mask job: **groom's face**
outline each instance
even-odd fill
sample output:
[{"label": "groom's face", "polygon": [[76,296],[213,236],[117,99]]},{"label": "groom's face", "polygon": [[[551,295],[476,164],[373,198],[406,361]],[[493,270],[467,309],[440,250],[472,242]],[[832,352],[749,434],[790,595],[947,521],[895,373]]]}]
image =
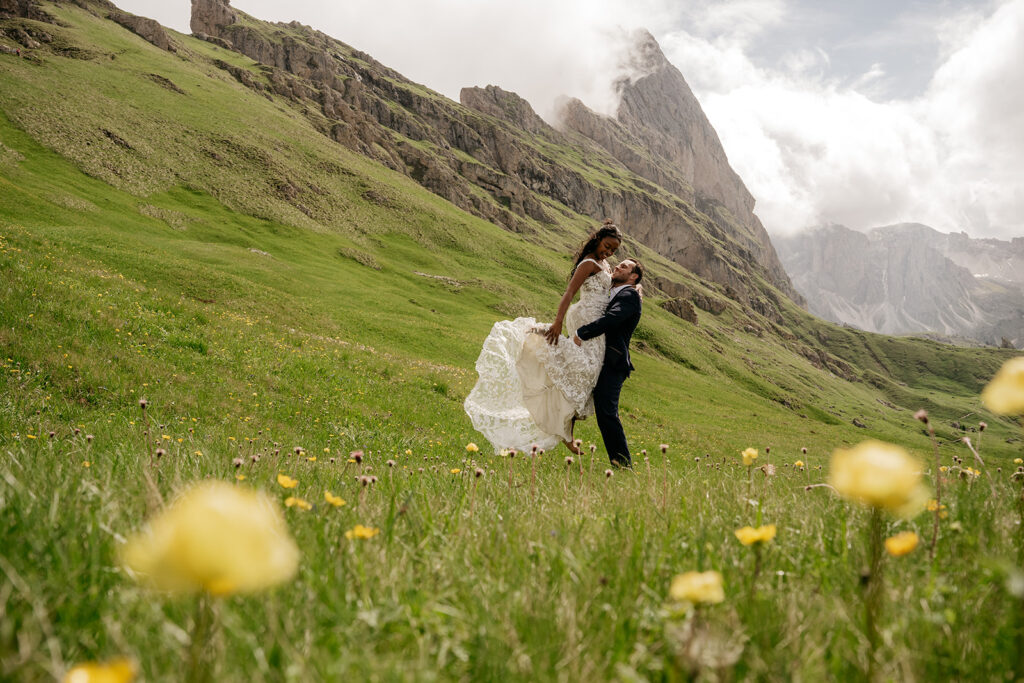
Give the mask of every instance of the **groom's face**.
[{"label": "groom's face", "polygon": [[621,262],[613,269],[612,276],[612,283],[616,286],[635,283],[637,277],[634,271],[635,263],[630,259],[626,259]]}]

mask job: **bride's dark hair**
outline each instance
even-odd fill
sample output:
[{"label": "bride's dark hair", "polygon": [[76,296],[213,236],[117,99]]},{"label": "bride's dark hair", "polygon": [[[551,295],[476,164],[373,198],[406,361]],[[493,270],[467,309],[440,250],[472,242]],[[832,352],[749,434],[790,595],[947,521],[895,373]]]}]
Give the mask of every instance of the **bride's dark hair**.
[{"label": "bride's dark hair", "polygon": [[570,272],[570,279],[578,266],[587,255],[593,252],[604,238],[609,237],[615,237],[620,243],[624,241],[622,234],[611,219],[605,219],[601,228],[592,233],[581,245],[576,254],[574,260],[574,264]]}]

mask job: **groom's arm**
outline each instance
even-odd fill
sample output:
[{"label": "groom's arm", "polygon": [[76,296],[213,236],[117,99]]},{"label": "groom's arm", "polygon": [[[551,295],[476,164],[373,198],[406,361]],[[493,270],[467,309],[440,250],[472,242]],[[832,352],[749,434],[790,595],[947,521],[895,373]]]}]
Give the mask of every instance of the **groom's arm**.
[{"label": "groom's arm", "polygon": [[606,333],[610,329],[622,323],[635,315],[640,305],[640,298],[635,289],[631,288],[622,292],[610,305],[603,316],[592,322],[579,328],[575,334],[582,340],[588,340]]}]

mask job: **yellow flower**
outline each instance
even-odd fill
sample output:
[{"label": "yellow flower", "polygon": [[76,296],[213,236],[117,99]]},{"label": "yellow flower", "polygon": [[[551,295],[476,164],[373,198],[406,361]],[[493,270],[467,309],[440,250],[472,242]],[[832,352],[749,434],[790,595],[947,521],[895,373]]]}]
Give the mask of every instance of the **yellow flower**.
[{"label": "yellow flower", "polygon": [[940,469],[939,467],[940,472],[945,473],[949,470],[948,466],[940,466]]},{"label": "yellow flower", "polygon": [[716,571],[699,572],[691,571],[676,576],[672,581],[669,594],[672,599],[680,602],[701,603],[709,603],[713,604],[722,602],[724,598],[723,582],[721,574]]},{"label": "yellow flower", "polygon": [[369,539],[374,537],[380,532],[379,528],[367,527],[357,523],[354,528],[345,532],[345,537],[350,540],[355,539]]},{"label": "yellow flower", "polygon": [[405,452],[406,455],[412,455],[412,450],[410,449],[406,449]]},{"label": "yellow flower", "polygon": [[981,399],[985,406],[994,413],[1002,415],[1024,415],[1024,355],[1007,360],[982,392]]},{"label": "yellow flower", "polygon": [[476,444],[471,442],[471,443],[467,444],[466,447],[466,451],[471,452],[478,452],[479,450],[478,446]]},{"label": "yellow flower", "polygon": [[119,658],[103,663],[89,662],[76,665],[68,671],[63,680],[64,683],[129,683],[134,680],[137,672],[136,664],[131,660],[124,658]]},{"label": "yellow flower", "polygon": [[246,475],[242,474],[237,474],[235,478],[239,481],[243,481],[246,479]]},{"label": "yellow flower", "polygon": [[333,495],[330,491],[325,491],[324,494],[325,501],[333,506],[338,507],[345,505],[347,502],[340,497]]},{"label": "yellow flower", "polygon": [[776,525],[772,524],[759,527],[758,529],[748,526],[738,529],[734,533],[737,538],[743,545],[748,546],[755,544],[767,544],[773,540],[776,535]]},{"label": "yellow flower", "polygon": [[1020,458],[1015,458],[1013,462],[1015,464],[1019,465],[1024,464],[1024,459]]},{"label": "yellow flower", "polygon": [[906,531],[898,534],[885,540],[885,548],[890,555],[897,557],[905,555],[911,552],[917,547],[919,540],[918,535],[912,531]]},{"label": "yellow flower", "polygon": [[921,481],[921,463],[900,447],[875,440],[868,440],[850,449],[837,449],[831,457],[829,482],[841,496],[906,517],[916,514],[924,508],[931,495]]},{"label": "yellow flower", "polygon": [[758,452],[757,449],[752,448],[748,448],[742,451],[743,464],[746,466],[751,466],[758,456]]},{"label": "yellow flower", "polygon": [[802,468],[805,466],[803,461],[799,460],[794,463],[795,468],[796,467]]},{"label": "yellow flower", "polygon": [[277,481],[282,488],[291,489],[297,487],[298,481],[280,472],[277,476]]},{"label": "yellow flower", "polygon": [[461,472],[461,469],[457,468],[452,468],[450,471],[450,473],[455,474],[457,474]]},{"label": "yellow flower", "polygon": [[291,507],[296,506],[303,510],[308,510],[312,509],[312,505],[307,501],[301,498],[296,497],[292,496],[285,499],[284,504],[285,502],[286,507]]},{"label": "yellow flower", "polygon": [[264,589],[291,578],[297,569],[299,553],[277,504],[264,494],[220,481],[206,481],[193,486],[153,519],[146,530],[135,535],[122,547],[121,560],[128,568],[159,589],[177,592],[192,592],[204,590],[216,596]]}]

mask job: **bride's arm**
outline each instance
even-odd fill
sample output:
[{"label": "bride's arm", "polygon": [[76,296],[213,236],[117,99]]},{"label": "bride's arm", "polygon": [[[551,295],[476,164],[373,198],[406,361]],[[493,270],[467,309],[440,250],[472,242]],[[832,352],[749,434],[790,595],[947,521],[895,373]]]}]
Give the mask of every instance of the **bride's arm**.
[{"label": "bride's arm", "polygon": [[565,315],[575,295],[587,278],[600,268],[592,260],[580,264],[575,271],[559,304],[558,310],[554,321],[545,335],[548,342],[553,345],[558,343],[558,339],[561,334]]}]

